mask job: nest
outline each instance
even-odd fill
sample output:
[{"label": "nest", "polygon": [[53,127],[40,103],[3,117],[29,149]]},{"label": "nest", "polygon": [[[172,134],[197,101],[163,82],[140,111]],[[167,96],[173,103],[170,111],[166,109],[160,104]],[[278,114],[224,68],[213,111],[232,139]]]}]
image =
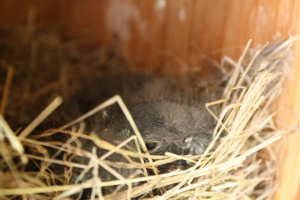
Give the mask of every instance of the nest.
[{"label": "nest", "polygon": [[[58,93],[63,94],[64,98],[68,97],[77,84],[76,80],[82,76],[88,76],[103,72],[104,67],[117,65],[118,60],[112,59],[99,48],[92,51],[79,49],[74,41],[70,41],[56,31],[45,29],[36,30],[31,27],[19,25],[2,27],[0,31],[1,36],[0,49],[6,49],[0,54],[1,76],[1,105],[0,128],[1,166],[0,195],[2,199],[66,199],[86,188],[91,188],[91,198],[108,199],[128,199],[132,198],[159,199],[272,199],[278,186],[278,172],[281,159],[277,156],[280,149],[280,142],[283,136],[290,132],[279,129],[273,119],[277,111],[274,101],[281,91],[284,79],[292,61],[290,48],[296,38],[291,37],[265,45],[257,50],[249,49],[250,40],[237,63],[226,56],[218,66],[227,84],[223,87],[222,99],[205,105],[218,122],[213,139],[203,155],[193,156],[181,156],[170,153],[160,156],[141,152],[148,152],[143,139],[121,97],[115,96],[62,127],[32,134],[35,129],[62,101],[62,97],[56,97]],[[134,130],[136,135],[115,146],[101,139],[95,133],[83,134],[85,127],[83,120],[112,104],[118,103]],[[95,147],[105,149],[109,152],[99,158],[95,153],[82,150],[79,146],[71,145],[71,141],[64,144],[51,144],[39,139],[54,132],[70,135],[74,142],[79,137],[94,141]],[[177,170],[164,174],[148,175],[146,169],[152,168],[155,172],[156,166],[184,159],[194,165],[184,170]],[[73,168],[80,168],[84,172],[92,169],[94,173],[92,178],[82,183],[70,185],[69,182]],[[129,158],[139,158],[142,162],[112,163],[105,159],[114,152]],[[111,166],[135,168],[137,172],[131,177],[124,177],[112,170]],[[103,182],[97,175],[99,165],[116,176],[116,180]],[[58,175],[49,168],[52,163],[60,164],[65,170],[64,175]],[[48,155],[46,150],[49,146],[64,154],[63,159]],[[83,156],[91,159],[88,165],[72,162],[74,156]],[[136,152],[123,149],[124,144],[134,141],[140,151]],[[103,197],[100,189],[109,186],[118,186],[114,192]],[[220,104],[222,111],[220,115],[214,113],[212,107]],[[28,163],[35,163],[36,171],[26,171]],[[153,195],[154,189],[159,189],[160,194]],[[41,105],[33,110],[34,105]],[[77,127],[69,128],[79,123]],[[146,158],[150,162],[143,162]]]}]

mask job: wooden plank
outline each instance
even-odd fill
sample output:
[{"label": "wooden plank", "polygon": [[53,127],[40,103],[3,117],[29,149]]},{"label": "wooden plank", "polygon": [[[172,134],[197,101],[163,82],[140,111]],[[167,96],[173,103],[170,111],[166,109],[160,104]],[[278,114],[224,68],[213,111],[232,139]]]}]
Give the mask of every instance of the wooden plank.
[{"label": "wooden plank", "polygon": [[[275,197],[276,200],[282,200],[289,199],[296,200],[300,199],[300,183],[299,185],[300,177],[300,140],[299,129],[300,123],[298,122],[298,134],[293,135],[286,139],[286,143],[283,145],[281,153],[284,157],[281,165],[279,179],[280,177],[280,183],[279,188]],[[277,120],[282,124],[291,125],[296,121],[294,120],[300,120],[300,53],[300,40],[298,39],[294,45],[294,59],[293,68],[291,74],[288,78],[282,95],[278,102],[280,112],[277,116]],[[296,1],[293,7],[295,11],[288,14],[294,14],[293,18],[293,25],[291,29],[294,33],[300,34],[300,16],[299,12],[300,8],[300,2]],[[284,129],[287,127],[283,125]]]}]

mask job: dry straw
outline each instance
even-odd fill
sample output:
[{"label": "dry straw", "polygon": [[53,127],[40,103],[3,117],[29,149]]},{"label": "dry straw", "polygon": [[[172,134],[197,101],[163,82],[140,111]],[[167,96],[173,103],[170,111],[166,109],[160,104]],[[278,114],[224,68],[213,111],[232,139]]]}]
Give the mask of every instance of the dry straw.
[{"label": "dry straw", "polygon": [[[290,48],[296,38],[292,37],[268,44],[257,50],[250,49],[250,40],[237,63],[226,56],[220,67],[229,78],[224,89],[223,99],[206,104],[207,108],[218,121],[213,140],[203,155],[195,156],[181,156],[168,153],[164,156],[150,155],[147,150],[143,139],[121,97],[117,95],[70,123],[57,129],[52,129],[42,133],[31,134],[32,130],[42,122],[61,102],[61,97],[57,98],[35,119],[21,132],[14,132],[2,116],[6,111],[7,100],[13,72],[13,68],[9,67],[8,73],[2,94],[0,124],[0,146],[1,150],[0,165],[0,199],[16,199],[20,197],[24,199],[68,199],[72,195],[86,188],[92,188],[91,199],[128,199],[136,197],[151,199],[271,199],[278,186],[278,170],[281,160],[277,157],[279,149],[278,141],[288,132],[278,129],[274,121],[274,116],[277,111],[274,101],[281,91],[286,72],[291,63],[290,58],[291,52]],[[83,120],[110,105],[118,103],[136,134],[116,146],[109,143],[100,138],[94,133],[84,134],[85,126]],[[184,159],[193,164],[189,169],[162,174],[158,174],[156,166]],[[83,183],[72,185],[68,185],[74,167],[82,169],[82,174],[78,178],[78,182],[88,170],[92,169],[94,176]],[[65,144],[59,141],[49,142],[40,139],[49,136],[57,131],[71,136]],[[117,179],[113,181],[101,181],[98,175],[99,166],[113,174]],[[136,172],[130,177],[124,177],[115,171],[111,166],[118,167],[135,168]],[[105,158],[114,153],[122,154],[127,159],[129,163],[113,163]],[[91,153],[81,148],[80,137],[94,141],[95,147]],[[61,175],[56,174],[48,167],[52,163],[61,164],[65,169],[65,173]],[[102,196],[101,187],[119,185],[114,193]],[[73,158],[77,155],[91,159],[88,165],[73,162]],[[38,168],[35,172],[26,172],[25,167],[28,160],[32,160]],[[137,148],[137,152],[124,149],[121,147],[133,140]],[[223,111],[218,117],[210,108],[220,103]],[[96,156],[96,148],[102,148],[109,151],[100,157]],[[47,152],[48,146],[56,149],[58,153],[52,157]],[[159,187],[162,194],[154,196],[151,191]],[[153,169],[156,175],[149,176],[146,169]],[[45,85],[43,89],[54,87],[54,81],[49,85]],[[65,153],[62,159],[56,157],[60,153]],[[136,162],[131,158],[139,158],[140,162]],[[70,144],[75,140],[76,146]],[[98,59],[93,63],[100,63]],[[33,151],[24,151],[29,148]],[[81,124],[75,128],[76,123]],[[144,162],[145,158],[149,162]],[[125,190],[123,186],[128,186]]]}]

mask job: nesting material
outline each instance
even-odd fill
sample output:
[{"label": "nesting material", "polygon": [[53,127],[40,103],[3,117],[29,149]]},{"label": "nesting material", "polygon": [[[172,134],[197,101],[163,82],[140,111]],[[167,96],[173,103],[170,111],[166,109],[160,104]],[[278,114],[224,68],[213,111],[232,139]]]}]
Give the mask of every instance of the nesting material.
[{"label": "nesting material", "polygon": [[[250,40],[237,63],[227,57],[223,59],[219,67],[227,80],[223,92],[223,98],[218,101],[212,102],[206,104],[207,109],[211,111],[213,106],[220,104],[223,109],[219,117],[216,113],[210,112],[219,121],[214,133],[213,140],[203,155],[195,156],[183,156],[167,153],[163,156],[149,155],[146,150],[145,144],[130,114],[120,96],[114,96],[79,118],[62,127],[54,127],[50,130],[33,134],[32,132],[62,101],[61,97],[53,98],[59,93],[63,93],[66,97],[76,84],[76,80],[83,74],[88,76],[102,70],[108,64],[115,65],[114,60],[110,60],[99,49],[89,52],[80,51],[74,47],[74,43],[65,40],[55,33],[33,30],[22,26],[1,29],[1,45],[10,50],[0,54],[1,76],[1,94],[0,143],[1,152],[0,163],[0,198],[5,199],[66,199],[86,188],[91,188],[91,198],[108,199],[129,199],[133,197],[152,199],[271,199],[278,186],[278,171],[281,160],[277,156],[280,149],[280,140],[290,132],[277,129],[274,117],[278,110],[274,102],[282,89],[282,85],[291,64],[291,52],[290,48],[296,38],[292,37],[268,44],[259,49],[254,50],[249,48]],[[81,121],[112,104],[119,104],[136,134],[117,146],[111,144],[101,139],[95,134],[83,134],[86,125]],[[155,170],[157,166],[179,160],[180,158],[194,164],[189,169],[162,174],[152,175],[147,175],[147,167]],[[106,149],[108,153],[98,158],[94,151],[90,152],[80,149],[80,144],[76,146],[69,145],[73,141],[78,141],[78,136],[94,141],[95,147]],[[94,176],[86,182],[73,185],[68,184],[74,167],[83,169],[83,173],[93,168]],[[40,139],[51,134],[56,131],[64,134],[71,135],[71,139],[66,143],[49,143]],[[119,153],[128,158],[132,157],[140,158],[141,163],[112,163],[105,158],[114,153]],[[114,175],[120,180],[102,182],[97,175],[99,165]],[[136,168],[136,173],[127,178],[115,173],[110,166]],[[87,157],[91,160],[88,165],[71,162],[75,155]],[[65,174],[57,174],[48,167],[52,163],[61,164],[65,170]],[[118,186],[114,193],[103,196],[100,188],[114,185]],[[61,159],[49,155],[47,150],[49,146],[65,154]],[[140,151],[136,152],[122,149],[124,145],[133,140]],[[51,103],[38,111],[42,114],[37,115],[37,111],[29,109],[38,102],[42,104]],[[25,73],[27,77],[32,77],[33,82],[29,83],[21,76]],[[35,166],[36,171],[27,171],[28,163]],[[158,188],[161,193],[154,196],[152,192]],[[47,56],[37,54],[42,51],[48,51]],[[81,125],[71,127],[77,123]],[[150,162],[143,162],[146,158]]]}]

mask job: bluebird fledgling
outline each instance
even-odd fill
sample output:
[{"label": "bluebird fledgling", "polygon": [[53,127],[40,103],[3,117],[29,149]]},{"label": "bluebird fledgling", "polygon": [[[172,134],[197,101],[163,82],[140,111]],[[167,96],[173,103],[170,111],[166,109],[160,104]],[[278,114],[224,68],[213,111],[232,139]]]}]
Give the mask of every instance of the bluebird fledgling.
[{"label": "bluebird fledgling", "polygon": [[[150,154],[159,155],[163,155],[167,152],[182,155],[198,155],[204,152],[211,140],[216,123],[215,119],[210,115],[204,104],[214,99],[214,95],[209,95],[206,90],[192,87],[187,83],[181,82],[177,82],[169,77],[156,77],[137,74],[123,75],[113,74],[94,80],[85,81],[82,89],[76,97],[76,103],[71,110],[78,110],[77,114],[84,112],[103,101],[116,94],[120,94],[128,108],[145,142]],[[127,120],[118,105],[113,105],[86,120],[86,134],[93,132],[97,133],[98,137],[111,143],[117,145],[129,137],[134,133]],[[117,179],[115,176],[100,167],[99,171],[99,175],[103,182]],[[111,167],[124,177],[129,177],[134,173],[135,169]],[[121,155],[115,153],[106,159],[115,162],[129,162]],[[94,145],[92,141],[82,139],[82,149],[90,151]],[[70,183],[75,183],[82,169],[74,169]],[[168,172],[178,167],[167,165],[158,168],[161,173]],[[88,164],[88,159],[79,156],[75,161],[84,164]],[[102,189],[104,194],[110,193],[117,187],[108,187]],[[92,173],[88,172],[84,177],[82,181],[86,180],[92,177]],[[107,151],[98,148],[97,153],[99,157]],[[129,143],[126,148],[134,151],[134,143]]]},{"label": "bluebird fledgling", "polygon": [[[116,78],[117,76],[109,79],[118,82],[119,86],[113,90],[110,88],[101,88],[101,80],[94,84],[98,85],[98,91],[95,95],[93,100],[79,100],[82,102],[94,102],[98,98],[95,102],[100,102],[112,96],[104,97],[103,93],[108,94],[105,90],[112,91],[112,94],[120,94],[128,108],[143,138],[150,153],[157,155],[162,155],[167,152],[183,155],[189,154],[196,155],[203,153],[211,139],[213,131],[217,121],[210,115],[204,104],[215,100],[215,94],[209,94],[205,89],[201,88],[197,89],[193,88],[186,83],[177,82],[169,77],[152,77],[140,75],[131,75],[124,78]],[[134,134],[129,124],[120,109],[116,108],[111,109],[107,108],[108,121],[105,129],[116,132],[110,142],[117,140],[118,136],[124,136],[123,140]],[[96,130],[100,138],[103,131],[98,130],[104,128],[98,125],[100,120],[97,116],[90,119],[91,131]],[[82,103],[86,104],[92,105],[92,103]],[[216,111],[215,107],[211,109]]]}]

